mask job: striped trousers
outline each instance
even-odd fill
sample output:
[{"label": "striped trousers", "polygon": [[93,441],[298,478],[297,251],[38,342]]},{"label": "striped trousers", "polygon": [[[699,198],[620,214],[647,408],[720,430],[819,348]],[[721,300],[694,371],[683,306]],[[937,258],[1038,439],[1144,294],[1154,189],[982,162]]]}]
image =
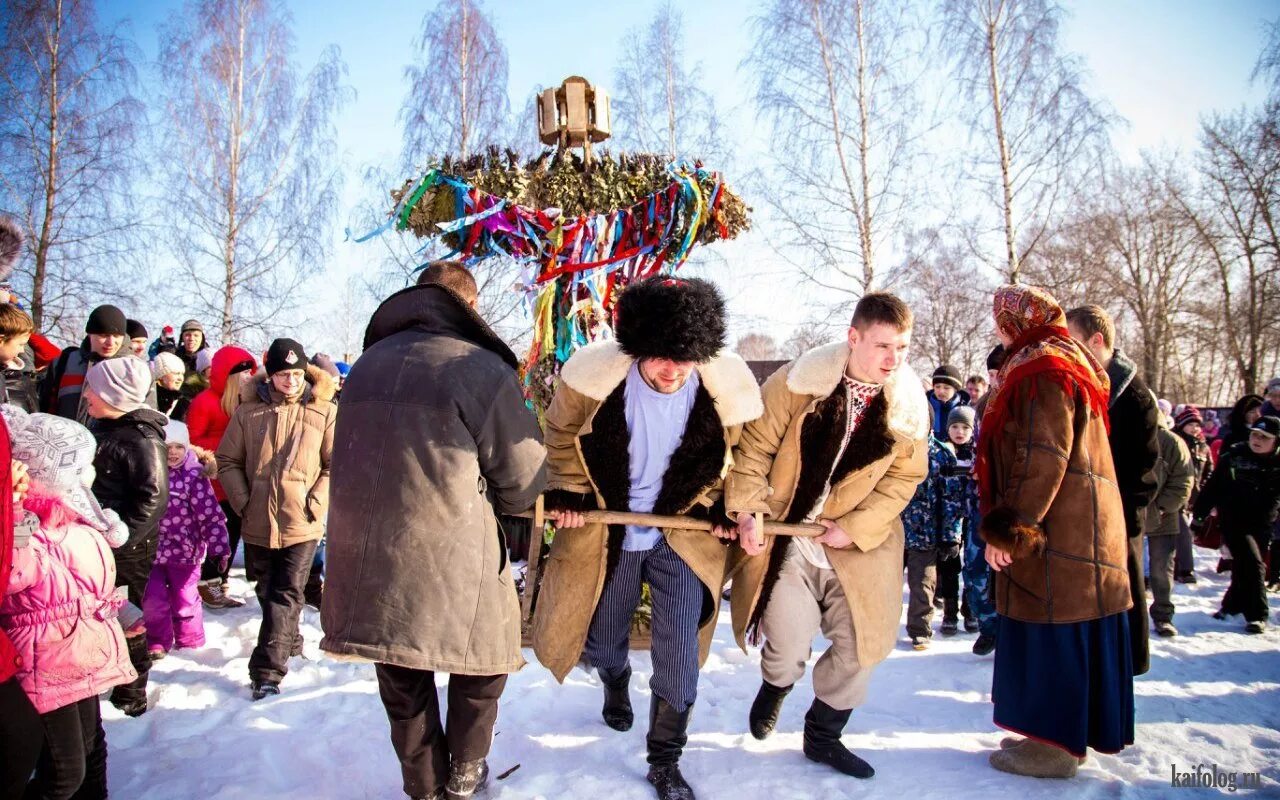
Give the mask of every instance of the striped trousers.
[{"label": "striped trousers", "polygon": [[589,628],[584,657],[606,677],[619,675],[628,665],[631,622],[640,600],[642,583],[649,583],[652,600],[651,691],[681,713],[696,700],[699,665],[699,646],[698,633],[705,592],[702,582],[663,537],[652,549],[645,551],[622,551],[617,564],[603,590]]}]

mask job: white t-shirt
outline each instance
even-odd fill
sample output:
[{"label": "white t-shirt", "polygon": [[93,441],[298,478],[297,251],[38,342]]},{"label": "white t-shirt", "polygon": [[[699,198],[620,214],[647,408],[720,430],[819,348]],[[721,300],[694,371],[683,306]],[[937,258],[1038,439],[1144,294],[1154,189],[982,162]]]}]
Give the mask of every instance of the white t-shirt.
[{"label": "white t-shirt", "polygon": [[[624,392],[626,421],[630,435],[629,456],[630,491],[629,496],[629,511],[644,513],[651,512],[661,490],[663,478],[673,454],[681,443],[700,383],[698,372],[691,372],[683,387],[670,394],[658,392],[647,384],[640,373],[638,360],[628,372]],[[642,551],[652,549],[660,541],[662,534],[658,528],[627,525],[622,548],[626,551]]]}]

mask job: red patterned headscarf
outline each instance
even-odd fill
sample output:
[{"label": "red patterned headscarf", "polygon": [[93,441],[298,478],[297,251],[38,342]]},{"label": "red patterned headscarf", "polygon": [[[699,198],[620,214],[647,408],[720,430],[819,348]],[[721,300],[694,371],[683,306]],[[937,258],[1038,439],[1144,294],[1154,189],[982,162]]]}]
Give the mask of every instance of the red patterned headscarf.
[{"label": "red patterned headscarf", "polygon": [[1103,419],[1109,430],[1108,405],[1110,386],[1105,369],[1067,331],[1065,314],[1055,299],[1045,290],[1037,287],[1005,284],[996,291],[993,302],[993,316],[997,328],[1012,340],[982,419],[977,464],[981,503],[984,511],[989,510],[994,488],[990,468],[990,455],[1011,412],[1010,403],[1027,398],[1026,389],[1034,378],[1048,378],[1061,385],[1069,396],[1080,394],[1092,412]]}]

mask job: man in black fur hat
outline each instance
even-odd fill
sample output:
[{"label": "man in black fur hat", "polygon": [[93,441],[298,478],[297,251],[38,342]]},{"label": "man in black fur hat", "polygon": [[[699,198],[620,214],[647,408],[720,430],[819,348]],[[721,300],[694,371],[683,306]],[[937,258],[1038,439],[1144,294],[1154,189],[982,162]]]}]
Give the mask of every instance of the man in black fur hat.
[{"label": "man in black fur hat", "polygon": [[604,687],[603,721],[620,732],[631,728],[629,637],[643,582],[649,584],[652,597],[652,699],[647,740],[650,781],[661,800],[692,800],[694,795],[678,767],[696,694],[699,668],[707,656],[724,581],[728,548],[718,536],[708,532],[585,523],[581,511],[594,509],[691,515],[724,521],[721,486],[743,424],[759,416],[763,408],[753,376],[741,358],[722,351],[725,339],[724,302],[714,287],[703,280],[658,277],[636,282],[622,292],[616,310],[615,340],[597,342],[578,351],[563,367],[561,381],[546,416],[545,440],[548,453],[548,508],[558,528],[536,605],[533,636],[538,659],[561,681],[580,660],[597,669]]}]

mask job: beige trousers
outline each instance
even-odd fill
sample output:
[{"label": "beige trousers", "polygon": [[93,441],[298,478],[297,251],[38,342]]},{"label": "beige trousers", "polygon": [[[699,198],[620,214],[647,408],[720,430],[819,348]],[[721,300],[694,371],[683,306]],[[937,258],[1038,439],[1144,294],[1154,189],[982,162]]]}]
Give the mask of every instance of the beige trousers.
[{"label": "beige trousers", "polygon": [[766,641],[762,649],[762,674],[765,681],[779,687],[791,686],[803,677],[815,635],[821,631],[831,644],[814,665],[812,679],[815,696],[834,709],[843,710],[855,708],[864,702],[872,670],[861,666],[858,659],[853,621],[847,601],[835,572],[814,566],[793,549],[784,563],[761,621],[761,628]]}]

